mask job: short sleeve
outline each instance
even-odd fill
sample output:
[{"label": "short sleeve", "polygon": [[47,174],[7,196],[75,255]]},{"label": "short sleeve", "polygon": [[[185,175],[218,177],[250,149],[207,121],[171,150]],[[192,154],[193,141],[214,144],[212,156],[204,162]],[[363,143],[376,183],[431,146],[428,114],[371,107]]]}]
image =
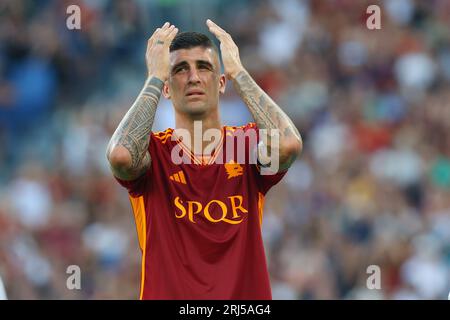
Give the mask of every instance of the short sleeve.
[{"label": "short sleeve", "polygon": [[[284,176],[287,172],[287,170],[271,174],[261,174],[262,167],[260,168],[259,164],[251,164],[252,169],[259,188],[261,192],[265,195],[268,191],[272,187],[278,183]],[[259,132],[257,127],[255,123],[249,123],[244,127],[244,131],[251,130],[255,130],[256,132],[257,139],[259,142]],[[256,154],[257,150],[257,146],[249,143],[248,148],[249,152],[253,152]]]},{"label": "short sleeve", "polygon": [[135,180],[126,181],[118,178],[119,177],[114,176],[114,177],[118,182],[120,185],[127,189],[128,192],[131,196],[136,197],[140,196],[144,194],[149,180],[148,173],[148,171],[147,171]]},{"label": "short sleeve", "polygon": [[255,174],[257,178],[258,184],[258,186],[262,194],[266,195],[265,194],[284,177],[287,172],[287,170],[275,173],[276,174],[264,174],[266,175],[261,174],[260,169],[257,165],[253,165]]},{"label": "short sleeve", "polygon": [[149,151],[152,158],[152,163],[149,169],[143,174],[139,177],[134,180],[126,181],[114,176],[116,180],[122,187],[126,188],[129,194],[134,197],[140,196],[144,194],[149,187],[150,180],[150,174],[152,170],[154,163],[154,158],[153,154],[156,152],[150,147],[157,144],[154,140],[154,136],[153,132],[150,136],[151,141],[150,142],[148,151]]}]

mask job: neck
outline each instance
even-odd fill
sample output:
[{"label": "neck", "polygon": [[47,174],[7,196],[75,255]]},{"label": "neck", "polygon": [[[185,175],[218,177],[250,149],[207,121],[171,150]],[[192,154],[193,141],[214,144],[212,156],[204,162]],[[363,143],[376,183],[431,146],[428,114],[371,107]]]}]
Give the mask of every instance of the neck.
[{"label": "neck", "polygon": [[[190,143],[191,149],[194,154],[200,154],[204,150],[206,146],[212,143],[217,143],[219,142],[214,140],[210,141],[203,141],[203,134],[209,129],[216,129],[220,131],[222,130],[222,126],[218,112],[217,109],[207,114],[198,115],[194,116],[186,114],[178,113],[175,114],[175,119],[176,129],[185,129],[189,132],[191,139]],[[202,150],[194,150],[196,145],[202,148]],[[197,143],[197,144],[193,142],[197,139]],[[202,141],[200,144],[198,141]],[[201,127],[201,131],[199,130]]]}]

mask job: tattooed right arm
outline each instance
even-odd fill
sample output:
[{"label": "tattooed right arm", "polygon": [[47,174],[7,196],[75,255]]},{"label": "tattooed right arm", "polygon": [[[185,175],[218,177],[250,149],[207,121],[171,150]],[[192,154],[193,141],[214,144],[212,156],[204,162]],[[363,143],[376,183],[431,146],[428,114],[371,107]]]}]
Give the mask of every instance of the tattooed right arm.
[{"label": "tattooed right arm", "polygon": [[133,180],[139,177],[150,167],[151,159],[148,149],[150,141],[150,133],[152,128],[157,106],[163,89],[164,83],[168,78],[170,64],[169,57],[169,46],[178,31],[176,27],[167,22],[161,28],[157,28],[148,41],[146,55],[146,61],[148,74],[146,82],[137,99],[122,120],[113,135],[109,143],[107,150],[107,157],[114,175],[120,179],[125,180]]},{"label": "tattooed right arm", "polygon": [[111,168],[115,176],[123,180],[134,180],[145,172],[149,167],[151,163],[151,158],[148,149],[150,141],[150,133],[152,128],[157,107],[163,86],[163,82],[156,77],[151,77],[146,82],[144,87],[135,102],[119,124],[109,143],[107,151],[107,157],[110,163]]}]

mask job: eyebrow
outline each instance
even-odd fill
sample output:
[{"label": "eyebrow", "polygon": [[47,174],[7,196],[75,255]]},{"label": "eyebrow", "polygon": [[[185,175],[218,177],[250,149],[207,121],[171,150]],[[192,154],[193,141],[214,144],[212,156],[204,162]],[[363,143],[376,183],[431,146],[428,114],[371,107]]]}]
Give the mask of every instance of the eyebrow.
[{"label": "eyebrow", "polygon": [[[204,60],[196,60],[196,64],[199,65],[205,65],[214,70],[214,66],[208,61]],[[172,72],[178,68],[182,66],[190,65],[186,62],[188,61],[182,61],[173,66],[171,70]]]},{"label": "eyebrow", "polygon": [[206,65],[212,69],[214,69],[214,67],[209,61],[203,60],[198,60],[196,61],[197,65]]}]

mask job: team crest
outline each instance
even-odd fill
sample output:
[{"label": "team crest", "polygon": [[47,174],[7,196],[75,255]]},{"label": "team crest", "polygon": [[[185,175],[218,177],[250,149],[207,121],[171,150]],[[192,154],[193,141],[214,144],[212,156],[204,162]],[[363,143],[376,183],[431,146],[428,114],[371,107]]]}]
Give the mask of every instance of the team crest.
[{"label": "team crest", "polygon": [[243,175],[243,168],[240,164],[236,163],[232,160],[231,159],[228,163],[224,164],[224,166],[228,175],[228,179],[230,179],[238,176]]}]

